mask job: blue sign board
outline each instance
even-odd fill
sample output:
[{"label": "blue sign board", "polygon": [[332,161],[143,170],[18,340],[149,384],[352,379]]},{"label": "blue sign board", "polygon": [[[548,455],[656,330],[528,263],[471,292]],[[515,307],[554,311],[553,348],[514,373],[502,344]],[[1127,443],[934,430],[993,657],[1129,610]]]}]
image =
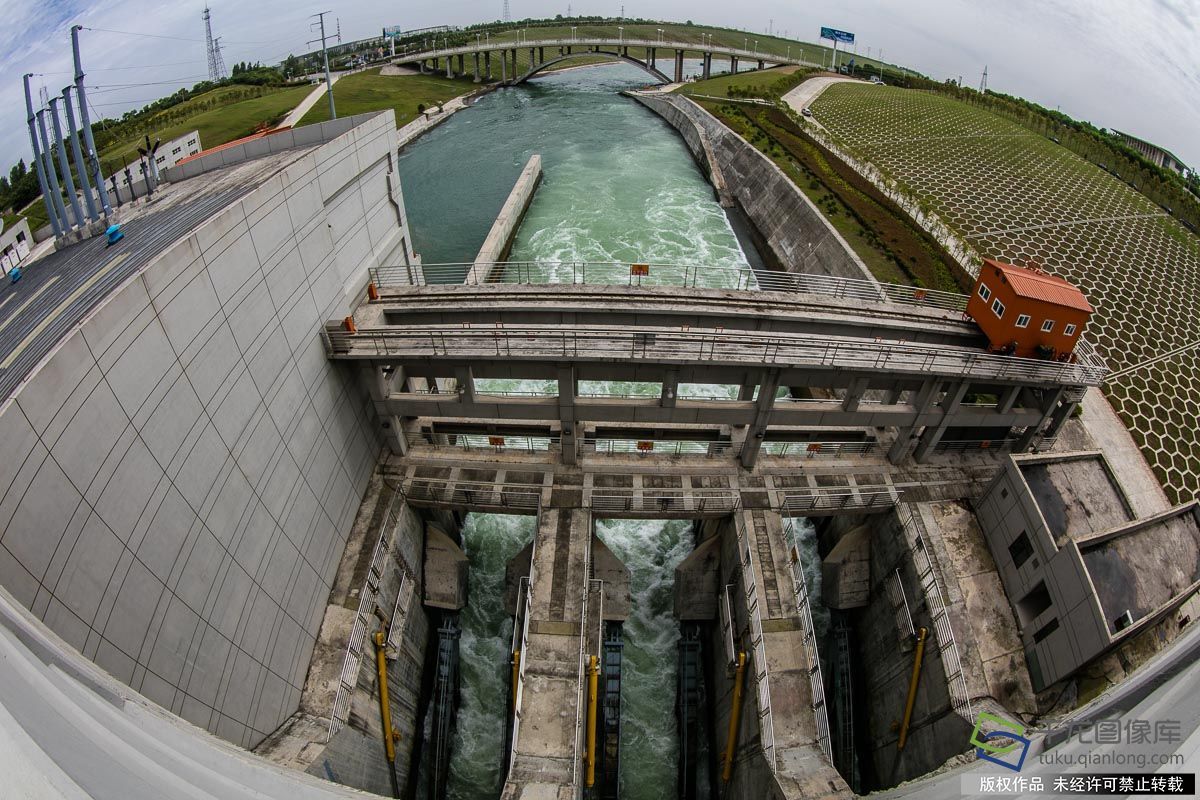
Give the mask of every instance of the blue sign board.
[{"label": "blue sign board", "polygon": [[837,30],[827,27],[821,27],[820,38],[832,40],[836,42],[840,42],[850,44],[854,43],[855,37],[854,33]]}]

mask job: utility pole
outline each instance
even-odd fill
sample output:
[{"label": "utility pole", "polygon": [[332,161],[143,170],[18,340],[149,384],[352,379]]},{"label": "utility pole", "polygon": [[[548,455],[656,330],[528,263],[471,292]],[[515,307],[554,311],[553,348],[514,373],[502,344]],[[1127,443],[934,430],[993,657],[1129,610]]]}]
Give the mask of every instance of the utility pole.
[{"label": "utility pole", "polygon": [[333,12],[325,11],[311,16],[317,18],[317,22],[310,24],[310,30],[321,30],[319,39],[310,40],[307,44],[314,44],[317,40],[321,42],[327,88],[330,116],[331,120],[337,119],[328,56],[324,20],[324,16]]}]

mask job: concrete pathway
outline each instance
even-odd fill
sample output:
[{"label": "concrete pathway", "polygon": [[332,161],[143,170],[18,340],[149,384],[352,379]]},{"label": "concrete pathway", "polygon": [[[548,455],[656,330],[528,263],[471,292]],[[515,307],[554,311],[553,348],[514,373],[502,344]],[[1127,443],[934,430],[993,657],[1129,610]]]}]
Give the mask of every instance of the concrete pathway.
[{"label": "concrete pathway", "polygon": [[811,78],[785,94],[782,99],[795,111],[800,112],[814,101],[829,86],[835,83],[843,82],[866,83],[861,80],[843,77],[829,76]]},{"label": "concrete pathway", "polygon": [[[276,126],[276,130],[295,127],[307,112],[320,100],[326,95],[326,83],[322,81]],[[332,72],[330,83],[335,84],[345,72]]]},{"label": "concrete pathway", "polygon": [[398,147],[403,147],[430,129],[442,123],[454,113],[467,107],[466,99],[472,96],[475,92],[468,92],[444,103],[442,113],[427,113],[416,118],[398,129]]}]

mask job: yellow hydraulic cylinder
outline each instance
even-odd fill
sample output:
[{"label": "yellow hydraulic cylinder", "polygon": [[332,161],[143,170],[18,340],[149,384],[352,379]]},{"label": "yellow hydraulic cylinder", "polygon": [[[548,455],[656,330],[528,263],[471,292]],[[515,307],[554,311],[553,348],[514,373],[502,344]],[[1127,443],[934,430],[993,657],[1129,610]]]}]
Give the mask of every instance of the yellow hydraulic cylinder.
[{"label": "yellow hydraulic cylinder", "polygon": [[511,688],[511,703],[512,711],[515,711],[517,696],[519,679],[520,665],[520,657],[521,651],[518,649],[513,651],[512,657]]},{"label": "yellow hydraulic cylinder", "polygon": [[915,701],[923,657],[923,653],[927,634],[927,628],[921,627],[918,633],[914,663],[902,723],[899,731],[898,750],[902,750],[906,743],[908,730]]},{"label": "yellow hydraulic cylinder", "polygon": [[722,772],[722,781],[728,783],[731,778],[738,731],[740,720],[740,713],[746,658],[746,652],[742,651],[738,654],[733,693]]},{"label": "yellow hydraulic cylinder", "polygon": [[597,656],[591,655],[589,664],[588,681],[586,748],[586,785],[589,789],[594,786],[595,776],[596,721],[597,717],[598,691],[599,661]]},{"label": "yellow hydraulic cylinder", "polygon": [[379,698],[386,756],[389,764],[395,765],[395,740],[397,735],[393,729],[391,722],[390,705],[388,694],[386,653],[386,638],[383,629],[374,633],[374,642],[376,647],[377,667],[379,687]]}]

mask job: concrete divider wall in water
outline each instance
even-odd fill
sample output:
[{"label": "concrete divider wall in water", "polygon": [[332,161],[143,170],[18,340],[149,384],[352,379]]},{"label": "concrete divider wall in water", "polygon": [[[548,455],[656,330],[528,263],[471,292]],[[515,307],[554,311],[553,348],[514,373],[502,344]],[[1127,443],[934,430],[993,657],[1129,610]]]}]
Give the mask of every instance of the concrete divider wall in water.
[{"label": "concrete divider wall in water", "polygon": [[475,259],[473,266],[465,283],[477,284],[487,282],[497,263],[503,261],[509,254],[513,241],[542,177],[541,156],[533,153],[522,171],[496,219]]},{"label": "concrete divider wall in water", "polygon": [[786,271],[874,280],[868,268],[818,210],[782,170],[754,147],[688,98],[674,94],[629,92],[628,96],[658,114],[679,132],[698,163],[709,177],[723,206],[736,204],[756,228],[760,238],[756,243],[769,263]]}]

